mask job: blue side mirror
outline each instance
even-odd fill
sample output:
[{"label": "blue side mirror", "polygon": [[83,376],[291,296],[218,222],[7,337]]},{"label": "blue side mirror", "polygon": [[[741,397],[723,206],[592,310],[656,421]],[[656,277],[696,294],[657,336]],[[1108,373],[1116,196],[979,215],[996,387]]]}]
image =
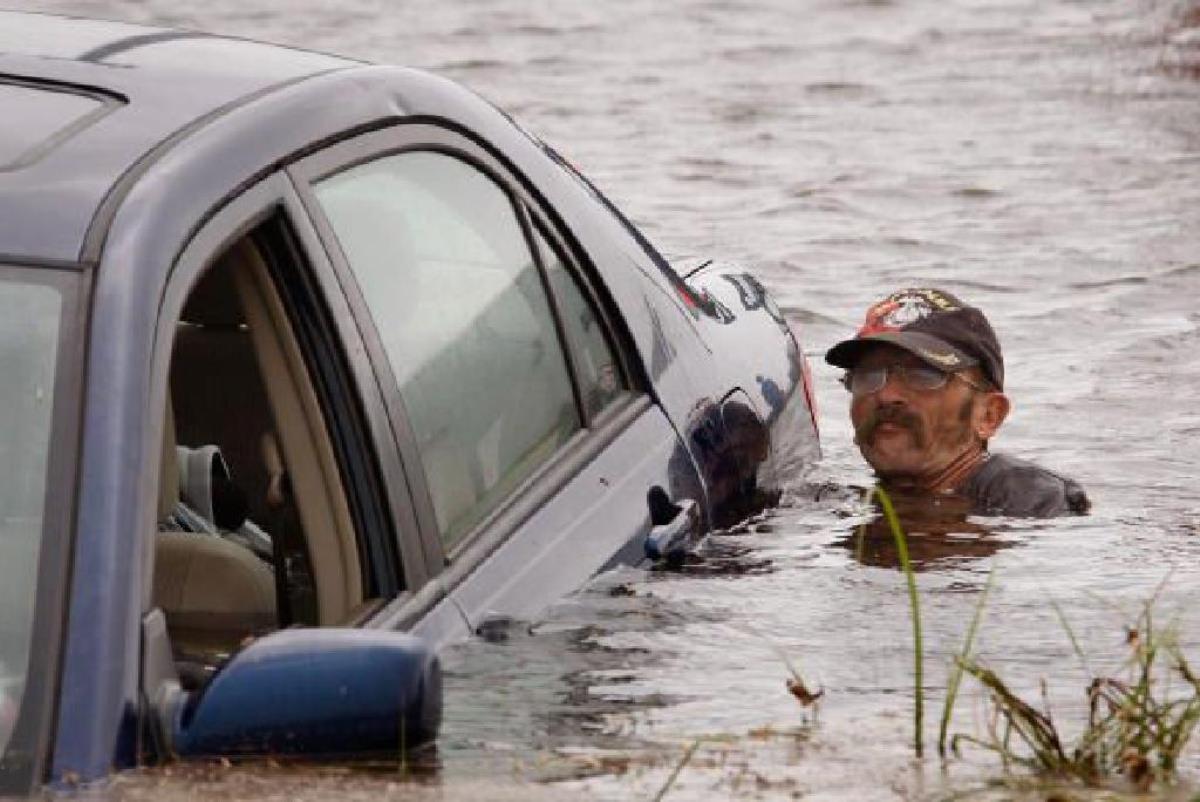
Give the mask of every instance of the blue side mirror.
[{"label": "blue side mirror", "polygon": [[180,695],[169,711],[172,750],[180,757],[292,756],[325,759],[395,756],[436,738],[441,718],[441,674],[439,662],[427,644],[414,636],[395,632],[354,629],[288,629],[257,639],[231,658],[199,692]]}]

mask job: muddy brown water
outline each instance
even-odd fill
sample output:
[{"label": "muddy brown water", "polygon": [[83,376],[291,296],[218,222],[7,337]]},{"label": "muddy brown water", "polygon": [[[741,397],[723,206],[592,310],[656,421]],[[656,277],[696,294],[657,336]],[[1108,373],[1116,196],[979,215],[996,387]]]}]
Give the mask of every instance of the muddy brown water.
[{"label": "muddy brown water", "polygon": [[[843,393],[819,355],[854,327],[867,303],[898,286],[938,284],[987,309],[1004,344],[1015,411],[994,445],[1073,475],[1086,485],[1096,507],[1090,517],[1043,522],[988,521],[983,531],[916,544],[926,649],[926,746],[933,745],[948,668],[990,571],[997,575],[979,638],[980,655],[1023,693],[1037,697],[1040,682],[1068,733],[1082,718],[1085,677],[1051,602],[1059,604],[1094,668],[1116,670],[1125,654],[1123,626],[1161,583],[1160,619],[1175,617],[1184,647],[1199,661],[1200,439],[1200,42],[1195,9],[1169,0],[631,0],[622,3],[438,2],[216,0],[187,6],[169,0],[71,0],[18,6],[229,33],[432,69],[463,81],[519,117],[587,172],[673,259],[713,254],[759,271],[801,332],[817,378],[825,458],[790,490],[780,508],[713,542],[707,561],[679,574],[624,572],[605,576],[536,623],[450,650],[445,724],[435,767],[414,778],[391,770],[177,767],[123,775],[112,788],[126,799],[653,798],[692,743],[700,741],[667,798],[980,799],[1047,796],[1005,778],[996,761],[978,751],[946,762],[912,756],[912,646],[906,592],[885,540],[874,539],[859,558],[847,537],[863,516],[857,493],[871,481],[851,444]],[[986,721],[976,690],[967,682],[952,729],[981,735]],[[785,688],[788,660],[823,694],[817,714],[802,708]],[[1200,781],[1200,761],[1189,751],[1183,775]]]}]

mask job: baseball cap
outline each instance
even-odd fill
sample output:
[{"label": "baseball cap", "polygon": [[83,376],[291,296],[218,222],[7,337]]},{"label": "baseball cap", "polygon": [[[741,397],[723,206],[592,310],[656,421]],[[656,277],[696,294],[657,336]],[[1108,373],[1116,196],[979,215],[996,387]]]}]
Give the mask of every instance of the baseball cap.
[{"label": "baseball cap", "polygon": [[826,353],[825,360],[832,365],[850,370],[866,350],[875,343],[889,344],[905,350],[940,370],[954,372],[978,365],[985,376],[997,389],[1003,389],[1004,371],[1003,358],[997,337],[982,311],[964,303],[950,293],[931,288],[909,288],[895,292],[868,308],[864,322],[855,337],[839,342]]}]

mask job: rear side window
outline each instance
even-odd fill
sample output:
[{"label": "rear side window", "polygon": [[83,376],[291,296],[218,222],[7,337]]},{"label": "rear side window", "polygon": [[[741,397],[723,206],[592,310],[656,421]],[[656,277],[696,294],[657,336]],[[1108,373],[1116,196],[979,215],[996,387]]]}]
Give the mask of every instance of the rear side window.
[{"label": "rear side window", "polygon": [[596,311],[583,294],[574,278],[555,249],[550,246],[541,234],[537,233],[535,237],[554,295],[558,299],[564,329],[576,361],[576,372],[586,413],[589,420],[593,419],[622,395],[627,388],[613,349],[608,340]]},{"label": "rear side window", "polygon": [[462,160],[439,152],[417,151],[388,156],[343,172],[318,184],[315,191],[362,291],[395,376],[417,441],[444,546],[449,550],[582,427],[567,363],[541,275],[511,198],[488,175]]},{"label": "rear side window", "polygon": [[23,699],[31,653],[35,603],[47,497],[55,377],[58,360],[63,301],[59,291],[51,286],[0,279],[0,389],[0,501],[0,754],[7,748]]}]

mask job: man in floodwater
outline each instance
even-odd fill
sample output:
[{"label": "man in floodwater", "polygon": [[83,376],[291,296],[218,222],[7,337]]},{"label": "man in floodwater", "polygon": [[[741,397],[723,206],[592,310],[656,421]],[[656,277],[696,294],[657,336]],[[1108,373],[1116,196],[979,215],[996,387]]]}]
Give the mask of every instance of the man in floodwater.
[{"label": "man in floodwater", "polygon": [[851,394],[850,413],[857,445],[885,489],[909,496],[954,497],[967,501],[973,513],[1041,517],[1087,512],[1090,504],[1082,488],[1072,480],[1021,459],[989,452],[988,442],[1009,415],[1010,403],[1003,391],[1004,365],[997,336],[981,311],[938,289],[918,288],[899,290],[871,307],[857,336],[834,345],[826,355],[826,362],[847,370],[843,382]]}]

